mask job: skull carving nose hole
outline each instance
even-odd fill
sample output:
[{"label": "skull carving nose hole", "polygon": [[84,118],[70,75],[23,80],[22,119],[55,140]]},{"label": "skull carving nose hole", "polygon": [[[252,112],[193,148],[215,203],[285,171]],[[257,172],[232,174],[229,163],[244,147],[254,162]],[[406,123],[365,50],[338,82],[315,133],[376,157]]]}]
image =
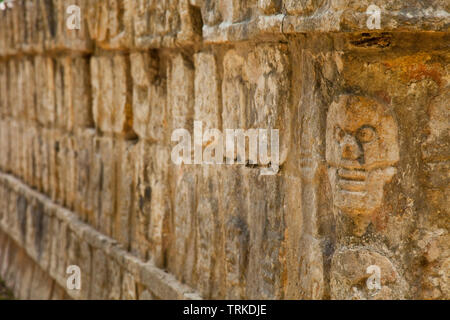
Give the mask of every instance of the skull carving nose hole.
[{"label": "skull carving nose hole", "polygon": [[345,147],[344,145],[343,156],[344,158],[348,159],[352,158],[352,154],[354,153],[351,146],[347,145]]},{"label": "skull carving nose hole", "polygon": [[344,145],[342,149],[342,158],[350,160],[356,160],[361,157],[361,153],[356,143],[352,144],[348,144],[348,143]]}]

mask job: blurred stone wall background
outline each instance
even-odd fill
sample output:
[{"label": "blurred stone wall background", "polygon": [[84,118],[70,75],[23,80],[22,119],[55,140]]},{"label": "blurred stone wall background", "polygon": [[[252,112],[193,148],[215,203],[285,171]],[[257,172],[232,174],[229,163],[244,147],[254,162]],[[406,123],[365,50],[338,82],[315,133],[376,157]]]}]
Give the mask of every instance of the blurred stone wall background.
[{"label": "blurred stone wall background", "polygon": [[[409,1],[267,0],[15,0],[14,7],[0,12],[0,276],[20,299],[186,299],[209,298],[244,299],[387,299],[391,298],[450,299],[449,199],[450,161],[449,119],[449,2],[444,0]],[[192,133],[194,120],[201,120],[207,128],[272,128],[280,130],[281,169],[276,176],[260,176],[258,166],[226,165],[174,165],[170,159],[172,130],[185,127]],[[330,123],[342,121],[352,127],[365,119],[364,113],[352,120],[345,104],[348,96],[357,98],[382,119],[390,119],[386,141],[376,137],[379,150],[397,149],[398,158],[388,164],[381,156],[373,163],[392,166],[390,179],[378,178],[365,191],[372,209],[357,209],[360,202],[337,190],[331,157],[336,137]],[[66,289],[66,267],[76,265],[81,268],[82,290]],[[368,30],[366,9],[372,4],[381,8],[381,29]],[[366,286],[368,265],[380,267],[381,287],[375,293]],[[81,29],[72,31],[66,26],[70,4],[81,7]],[[374,131],[380,134],[383,120],[376,120]],[[336,204],[341,198],[344,210]]]}]

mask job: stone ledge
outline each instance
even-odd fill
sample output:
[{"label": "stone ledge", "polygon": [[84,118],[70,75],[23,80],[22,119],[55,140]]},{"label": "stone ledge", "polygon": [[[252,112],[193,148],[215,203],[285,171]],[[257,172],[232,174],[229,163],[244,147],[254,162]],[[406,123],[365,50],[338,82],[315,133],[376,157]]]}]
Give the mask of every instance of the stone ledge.
[{"label": "stone ledge", "polygon": [[232,42],[244,41],[270,35],[278,36],[311,33],[340,33],[344,34],[348,33],[369,32],[422,32],[427,31],[444,32],[448,32],[450,21],[450,14],[442,10],[437,10],[425,11],[420,14],[414,15],[399,11],[386,13],[382,12],[382,28],[375,30],[368,29],[365,23],[368,16],[362,12],[351,12],[351,10],[339,10],[341,11],[319,12],[309,16],[305,16],[278,14],[266,16],[260,15],[251,20],[234,23],[222,22],[221,24],[212,26],[203,25],[203,38],[205,42],[210,44]]},{"label": "stone ledge", "polygon": [[[200,295],[192,289],[176,280],[174,276],[156,267],[150,262],[144,262],[123,249],[116,241],[100,233],[88,225],[79,220],[76,214],[54,203],[47,197],[35,191],[13,176],[4,173],[0,173],[0,184],[2,187],[6,186],[11,190],[28,198],[43,204],[45,207],[44,214],[50,217],[52,216],[67,224],[68,228],[93,248],[100,250],[108,259],[113,260],[121,267],[128,272],[134,277],[135,281],[149,288],[153,295],[161,299],[201,299]],[[53,274],[48,265],[44,264],[29,247],[25,245],[18,234],[1,220],[0,223],[0,229],[17,243],[23,245],[28,255],[44,270],[50,273],[50,275],[61,287],[65,288],[66,284],[65,277],[57,274]],[[78,292],[67,290],[67,294],[74,299],[80,298]],[[58,241],[52,234],[50,241]]]}]

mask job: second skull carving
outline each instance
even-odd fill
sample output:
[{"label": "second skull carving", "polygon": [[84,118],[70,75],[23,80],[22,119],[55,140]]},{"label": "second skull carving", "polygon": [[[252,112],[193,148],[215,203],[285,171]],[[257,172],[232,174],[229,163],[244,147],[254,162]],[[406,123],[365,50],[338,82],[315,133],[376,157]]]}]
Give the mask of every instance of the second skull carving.
[{"label": "second skull carving", "polygon": [[342,95],[338,101],[331,104],[327,117],[326,146],[326,158],[328,165],[328,173],[331,184],[334,204],[341,212],[350,216],[356,224],[356,234],[360,235],[364,233],[372,215],[382,204],[385,183],[389,183],[396,172],[394,165],[399,161],[398,130],[397,124],[386,106],[372,99],[360,96]]}]

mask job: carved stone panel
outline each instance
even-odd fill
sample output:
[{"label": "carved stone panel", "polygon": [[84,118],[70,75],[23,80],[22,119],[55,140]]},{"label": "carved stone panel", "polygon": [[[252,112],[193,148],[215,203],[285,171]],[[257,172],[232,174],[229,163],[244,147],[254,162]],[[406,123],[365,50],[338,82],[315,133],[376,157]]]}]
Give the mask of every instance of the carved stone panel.
[{"label": "carved stone panel", "polygon": [[329,167],[328,172],[331,184],[334,204],[339,211],[352,217],[357,227],[356,234],[362,234],[367,226],[371,215],[382,205],[384,185],[390,181],[396,172],[394,165],[399,161],[398,131],[397,124],[386,106],[372,99],[359,96],[342,95],[337,102],[333,102],[328,112],[327,118],[326,141],[326,159]]}]

